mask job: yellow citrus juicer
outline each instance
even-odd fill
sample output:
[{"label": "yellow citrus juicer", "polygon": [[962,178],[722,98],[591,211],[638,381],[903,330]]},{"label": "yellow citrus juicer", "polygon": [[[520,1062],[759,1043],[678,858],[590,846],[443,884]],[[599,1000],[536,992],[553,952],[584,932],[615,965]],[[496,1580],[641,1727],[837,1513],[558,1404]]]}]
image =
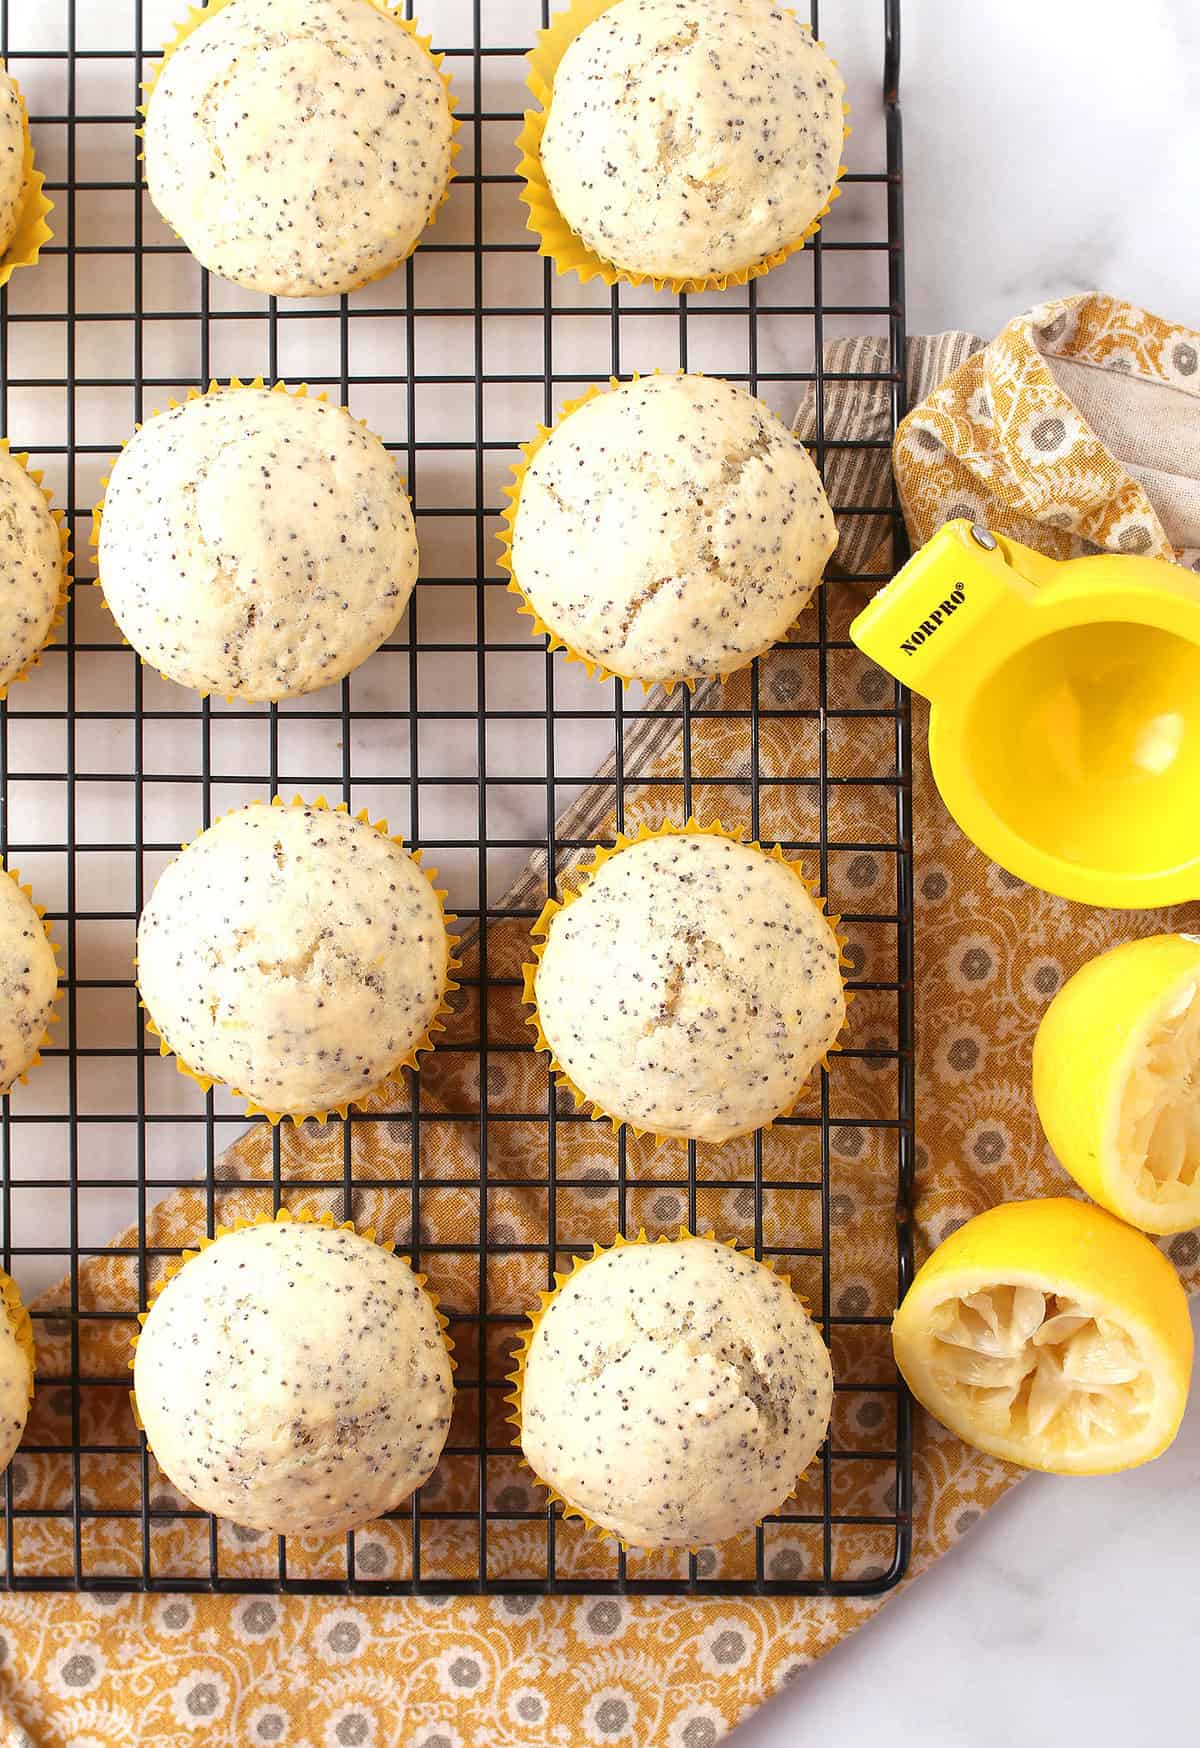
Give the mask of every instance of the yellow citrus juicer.
[{"label": "yellow citrus juicer", "polygon": [[855,644],[891,674],[931,700],[929,739],[931,768],[946,806],[962,830],[992,859],[1016,876],[1051,893],[1105,907],[1148,908],[1200,898],[1200,578],[1166,560],[1108,553],[1059,562],[966,520],[945,524],[856,618],[849,632]]}]

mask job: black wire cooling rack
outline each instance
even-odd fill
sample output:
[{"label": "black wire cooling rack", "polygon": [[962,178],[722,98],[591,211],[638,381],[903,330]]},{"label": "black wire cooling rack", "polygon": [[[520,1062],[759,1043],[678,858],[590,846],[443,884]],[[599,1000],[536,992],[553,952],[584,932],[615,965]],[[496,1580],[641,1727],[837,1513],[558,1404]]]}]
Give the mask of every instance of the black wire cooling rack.
[{"label": "black wire cooling rack", "polygon": [[[108,460],[144,414],[213,377],[306,379],[365,417],[405,466],[422,540],[422,578],[400,634],[339,689],[269,709],[203,702],[144,670],[78,584],[58,643],[0,710],[0,851],[45,902],[67,966],[62,1023],[29,1084],[2,1101],[2,1262],[38,1306],[39,1392],[24,1443],[3,1484],[6,1587],[435,1594],[440,1592],[875,1594],[899,1581],[910,1548],[911,1426],[887,1347],[889,1316],[911,1270],[906,1217],[913,1148],[912,902],[908,696],[858,659],[844,629],[879,570],[830,576],[791,647],[758,664],[741,690],[637,699],[582,675],[530,639],[494,561],[502,488],[518,443],[588,382],[658,366],[712,370],[747,384],[790,418],[803,399],[817,462],[887,442],[903,407],[904,307],[898,0],[849,0],[810,11],[846,72],[856,115],[843,196],[808,250],[748,289],[678,298],[557,278],[526,232],[512,167],[525,96],[523,56],[547,10],[528,0],[432,0],[419,14],[453,76],[464,142],[451,199],[418,252],[397,274],[350,297],[287,306],[209,279],[161,226],[141,187],[132,110],[180,2],[163,0],[0,0],[0,50],[27,95],[53,212],[54,243],[0,295],[0,418],[71,511],[77,577],[89,576],[89,514]],[[331,1190],[337,1214],[356,1213],[363,1189],[401,1196],[409,1224],[395,1235],[441,1290],[458,1348],[456,1419],[439,1472],[392,1520],[315,1553],[217,1525],[170,1493],[127,1415],[127,1373],[110,1359],[171,1245],[153,1243],[157,1205],[197,1179],[209,1232],[243,1177],[221,1155],[248,1126],[233,1103],[177,1077],[140,1027],[132,972],[133,932],[144,897],[179,841],[240,800],[299,789],[383,813],[440,867],[471,945],[463,1018],[442,1049],[457,1054],[473,1092],[462,1110],[430,1098],[428,1068],[395,1109],[356,1113],[311,1144],[260,1127],[253,1185],[271,1209]],[[585,844],[588,796],[623,827],[647,775],[640,762],[663,723],[674,729],[652,775],[675,817],[719,810],[804,857],[843,912],[857,1000],[849,1044],[797,1115],[739,1149],[653,1150],[613,1137],[601,1168],[578,1166],[580,1137],[602,1146],[509,1024],[520,987],[500,934],[529,926],[562,869]],[[795,1275],[834,1351],[837,1392],[832,1436],[792,1502],[732,1552],[628,1557],[547,1511],[516,1462],[503,1419],[509,1350],[533,1291],[595,1237],[717,1222]],[[832,396],[862,388],[882,396],[884,430],[868,438],[830,434]],[[863,517],[903,555],[903,528],[893,503],[836,503],[845,548]],[[105,1255],[128,1261],[135,1303],[109,1303],[94,1281]],[[361,1180],[356,1137],[382,1121],[393,1166]],[[880,368],[831,369],[829,347],[874,334]],[[707,776],[703,753],[717,734],[739,749],[733,775]],[[500,1216],[519,1192],[544,1225],[531,1243]],[[802,774],[778,777],[779,737],[811,749]],[[448,1176],[436,1144],[454,1125],[469,1154]]]}]

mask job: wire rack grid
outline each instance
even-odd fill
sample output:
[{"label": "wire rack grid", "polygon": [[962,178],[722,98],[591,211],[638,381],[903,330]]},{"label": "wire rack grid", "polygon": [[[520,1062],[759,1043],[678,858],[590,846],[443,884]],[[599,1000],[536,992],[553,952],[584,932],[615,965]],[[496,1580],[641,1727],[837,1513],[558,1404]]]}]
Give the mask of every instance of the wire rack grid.
[{"label": "wire rack grid", "polygon": [[[87,589],[77,585],[59,642],[0,709],[0,854],[32,882],[66,951],[63,1019],[44,1063],[3,1104],[0,1146],[2,1262],[36,1306],[40,1382],[25,1442],[3,1483],[4,1585],[17,1591],[59,1588],[426,1594],[469,1592],[871,1594],[898,1582],[910,1553],[911,1425],[886,1344],[890,1314],[911,1270],[906,1217],[914,1139],[908,696],[862,664],[844,629],[879,566],[829,579],[793,640],[734,687],[638,699],[567,666],[530,639],[494,561],[502,486],[519,442],[588,382],[656,367],[713,370],[745,383],[790,419],[803,400],[819,465],[864,444],[884,451],[903,406],[904,329],[898,0],[810,8],[846,72],[857,113],[843,197],[808,250],[748,290],[678,298],[557,279],[525,231],[513,168],[527,48],[547,9],[527,0],[431,0],[420,21],[444,51],[459,102],[463,149],[450,201],[417,254],[389,279],[343,299],[282,305],[209,278],[160,224],[142,188],[133,124],[140,83],[173,25],[173,0],[0,0],[0,49],[27,96],[56,239],[0,296],[0,420],[70,510],[77,577],[87,577],[90,512],[109,459],[141,418],[190,386],[233,375],[309,381],[367,419],[404,465],[418,520],[423,574],[399,634],[339,688],[270,708],[201,701],[142,668]],[[322,1204],[353,1217],[382,1192],[402,1211],[393,1234],[440,1291],[458,1347],[456,1421],[439,1471],[394,1517],[327,1548],[297,1547],[216,1524],[171,1491],[134,1429],[115,1348],[180,1237],[160,1222],[189,1185],[208,1233],[230,1207]],[[648,796],[669,817],[718,813],[804,857],[845,919],[856,999],[850,1043],[792,1119],[728,1149],[662,1149],[603,1133],[561,1100],[519,1026],[519,950],[546,894],[594,836],[629,825]],[[180,840],[242,800],[296,789],[383,813],[439,866],[468,939],[462,1010],[435,1059],[452,1067],[449,1093],[426,1067],[388,1102],[320,1132],[249,1129],[235,1102],[178,1078],[142,1032],[132,972],[133,934],[143,900]],[[509,1355],[527,1305],[572,1253],[623,1232],[717,1225],[794,1275],[834,1351],[837,1392],[832,1435],[792,1501],[740,1545],[686,1555],[626,1555],[545,1509],[515,1458],[503,1418]],[[864,387],[883,396],[888,430],[867,439],[828,435],[830,397]],[[843,537],[861,518],[903,550],[894,504],[835,502]],[[877,335],[879,369],[830,370],[829,345]]]}]

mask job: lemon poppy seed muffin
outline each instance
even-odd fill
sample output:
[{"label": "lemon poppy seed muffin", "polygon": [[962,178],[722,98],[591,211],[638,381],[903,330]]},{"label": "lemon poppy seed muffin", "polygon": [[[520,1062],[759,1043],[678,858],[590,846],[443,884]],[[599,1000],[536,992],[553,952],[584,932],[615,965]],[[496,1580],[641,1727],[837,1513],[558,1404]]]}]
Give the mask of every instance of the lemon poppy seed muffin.
[{"label": "lemon poppy seed muffin", "polygon": [[27,668],[50,637],[66,584],[66,563],[59,528],[38,485],[24,466],[8,451],[0,449],[0,696]]},{"label": "lemon poppy seed muffin", "polygon": [[401,475],[384,445],[343,410],[318,399],[245,386],[211,392],[155,416],[140,428],[113,464],[102,509],[97,564],[106,602],[123,634],[146,662],[179,685],[256,702],[299,696],[341,679],[369,656],[395,629],[415,584],[419,561],[414,519]]},{"label": "lemon poppy seed muffin", "polygon": [[198,836],[164,871],[141,915],[137,937],[139,990],[146,1009],[170,1049],[196,1074],[223,1082],[268,1111],[302,1116],[338,1107],[369,1093],[426,1041],[448,983],[449,947],[439,896],[410,854],[364,821],[324,808],[255,804],[228,815]]},{"label": "lemon poppy seed muffin", "polygon": [[713,677],[742,668],[787,634],[819,582],[838,538],[830,506],[809,453],[767,406],[742,388],[719,379],[685,374],[647,377],[595,396],[568,414],[533,455],[521,481],[512,527],[511,570],[518,586],[543,623],[573,651],[626,678],[648,682]]},{"label": "lemon poppy seed muffin", "polygon": [[58,970],[54,951],[34,904],[13,878],[0,870],[0,1093],[6,1093],[35,1060],[54,1014],[53,1004],[58,982]]},{"label": "lemon poppy seed muffin", "polygon": [[450,1364],[433,1305],[408,1264],[351,1230],[287,1220],[229,1232],[186,1262],[153,1302],[135,1349],[134,1390],[138,1412],[157,1463],[175,1487],[197,1506],[242,1525],[287,1535],[334,1535],[357,1527],[400,1505],[432,1473],[448,1434],[453,1396]]},{"label": "lemon poppy seed muffin", "polygon": [[164,63],[148,105],[143,136],[147,184],[158,212],[205,267],[254,291],[286,297],[324,296],[347,292],[392,269],[411,252],[443,196],[450,176],[452,123],[448,93],[432,57],[397,20],[368,0],[232,0],[184,39]]},{"label": "lemon poppy seed muffin", "polygon": [[832,1364],[820,1335],[788,1282],[751,1258],[709,1239],[684,1238],[678,1241],[618,1246],[587,1261],[561,1286],[538,1319],[525,1359],[520,1394],[520,1437],[525,1457],[537,1476],[595,1524],[635,1547],[694,1547],[715,1544],[746,1530],[782,1505],[826,1436],[832,1403]]},{"label": "lemon poppy seed muffin", "polygon": [[533,982],[538,1019],[551,1053],[578,1089],[607,1115],[658,1135],[718,1142],[756,1130],[790,1108],[814,1068],[834,1044],[846,1013],[838,941],[829,922],[792,867],[757,849],[722,837],[688,830],[636,841],[602,863],[577,898],[553,914]]},{"label": "lemon poppy seed muffin", "polygon": [[15,82],[0,64],[0,257],[7,250],[16,232],[25,193],[25,129],[20,99]]},{"label": "lemon poppy seed muffin", "polygon": [[826,205],[836,181],[844,135],[844,84],[833,62],[794,15],[767,0],[618,0],[572,40],[557,68],[540,150],[542,167],[557,209],[572,231],[595,253],[627,273],[679,279],[727,275],[752,267],[799,239]]},{"label": "lemon poppy seed muffin", "polygon": [[32,1338],[28,1315],[23,1306],[14,1282],[0,1270],[0,1470],[6,1468],[18,1447],[27,1422],[33,1383]]}]

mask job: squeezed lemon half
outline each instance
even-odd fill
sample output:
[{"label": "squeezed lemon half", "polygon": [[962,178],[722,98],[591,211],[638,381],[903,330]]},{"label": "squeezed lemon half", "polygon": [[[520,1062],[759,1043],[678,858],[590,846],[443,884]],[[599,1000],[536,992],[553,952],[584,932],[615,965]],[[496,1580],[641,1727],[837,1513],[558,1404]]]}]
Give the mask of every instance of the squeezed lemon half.
[{"label": "squeezed lemon half", "polygon": [[1148,1239],[1097,1207],[1063,1197],[1005,1204],[971,1219],[942,1243],[918,1272],[895,1317],[892,1338],[897,1364],[914,1395],[941,1422],[972,1446],[1022,1465],[1061,1474],[1101,1474],[1132,1467],[1160,1454],[1175,1437],[1186,1403],[1194,1340],[1185,1294],[1173,1267]]},{"label": "squeezed lemon half", "polygon": [[1088,1195],[1123,1219],[1149,1232],[1166,1235],[1200,1225],[1200,937],[1167,933],[1124,944],[1088,962],[1063,986],[1043,1017],[1033,1052],[1033,1092],[1042,1125],[1059,1161]]}]

